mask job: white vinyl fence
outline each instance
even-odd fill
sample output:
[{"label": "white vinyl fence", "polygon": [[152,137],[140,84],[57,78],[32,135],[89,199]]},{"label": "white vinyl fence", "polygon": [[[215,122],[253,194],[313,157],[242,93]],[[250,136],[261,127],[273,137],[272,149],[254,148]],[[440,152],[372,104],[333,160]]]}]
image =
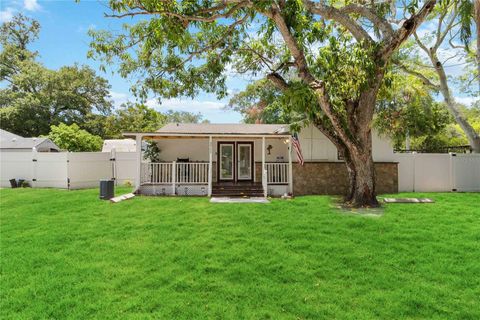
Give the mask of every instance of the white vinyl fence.
[{"label": "white vinyl fence", "polygon": [[[99,180],[114,178],[119,186],[127,181],[134,183],[136,171],[136,153],[122,152],[103,153],[99,152],[83,152],[73,153],[69,152],[53,153],[21,152],[0,152],[0,187],[10,187],[9,179],[24,179],[33,187],[46,187],[72,189],[98,187]],[[480,191],[480,154],[413,154],[395,154],[398,164],[399,191],[430,192],[466,191]],[[170,183],[172,178],[171,163],[166,168],[150,164],[143,164],[142,177],[142,182],[161,183]],[[179,178],[186,177],[186,171],[196,177],[194,182],[205,183],[208,173],[206,164],[198,163],[181,166],[175,173]],[[282,165],[271,165],[265,173],[264,180],[270,183],[283,183],[287,175],[285,169]]]},{"label": "white vinyl fence", "polygon": [[463,192],[480,191],[480,154],[423,154],[412,153],[408,154],[396,154],[396,158],[398,162],[398,180],[400,192],[441,192],[458,191]]},{"label": "white vinyl fence", "polygon": [[98,187],[100,179],[110,179],[114,178],[118,184],[122,184],[128,181],[134,182],[136,164],[135,157],[135,153],[95,152],[67,152],[53,153],[31,152],[0,152],[0,187],[10,187],[9,179],[24,179],[33,187],[49,187],[54,188],[77,189],[93,187]]}]

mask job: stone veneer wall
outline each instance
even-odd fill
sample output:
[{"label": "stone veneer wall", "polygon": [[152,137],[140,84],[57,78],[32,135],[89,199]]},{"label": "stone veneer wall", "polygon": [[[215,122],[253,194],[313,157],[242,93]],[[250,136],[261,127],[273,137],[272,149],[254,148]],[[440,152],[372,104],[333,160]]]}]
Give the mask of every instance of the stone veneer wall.
[{"label": "stone veneer wall", "polygon": [[[297,163],[293,163],[293,189],[294,195],[324,194],[341,195],[347,193],[348,183],[348,176],[344,162],[306,162],[303,167]],[[385,193],[398,193],[398,163],[394,162],[375,162],[376,176],[376,186],[378,194]],[[256,182],[262,182],[261,166],[261,162],[255,162],[255,166]],[[217,181],[216,172],[216,162],[213,162],[213,182]]]},{"label": "stone veneer wall", "polygon": [[[341,195],[346,194],[348,189],[348,175],[344,162],[307,162],[302,166],[296,163],[293,164],[293,189],[294,195],[324,194]],[[376,178],[376,188],[377,194],[386,193],[398,193],[398,164],[394,162],[375,162]]]}]

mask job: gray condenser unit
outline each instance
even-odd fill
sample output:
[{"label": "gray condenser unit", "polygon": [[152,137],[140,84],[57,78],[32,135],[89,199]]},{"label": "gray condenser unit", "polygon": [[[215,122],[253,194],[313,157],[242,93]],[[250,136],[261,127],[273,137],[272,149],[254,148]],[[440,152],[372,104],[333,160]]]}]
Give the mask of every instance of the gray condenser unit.
[{"label": "gray condenser unit", "polygon": [[109,200],[114,197],[114,180],[100,180],[100,199],[107,200]]}]

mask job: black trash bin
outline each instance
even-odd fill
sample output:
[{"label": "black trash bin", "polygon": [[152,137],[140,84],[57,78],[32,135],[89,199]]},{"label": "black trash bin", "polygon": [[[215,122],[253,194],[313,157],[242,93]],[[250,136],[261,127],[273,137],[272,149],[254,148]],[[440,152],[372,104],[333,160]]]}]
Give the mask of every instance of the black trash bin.
[{"label": "black trash bin", "polygon": [[13,188],[17,188],[18,184],[17,186],[17,182],[16,179],[10,179],[9,181],[12,189]]},{"label": "black trash bin", "polygon": [[100,180],[100,199],[105,200],[109,200],[114,197],[114,181],[112,180]]}]

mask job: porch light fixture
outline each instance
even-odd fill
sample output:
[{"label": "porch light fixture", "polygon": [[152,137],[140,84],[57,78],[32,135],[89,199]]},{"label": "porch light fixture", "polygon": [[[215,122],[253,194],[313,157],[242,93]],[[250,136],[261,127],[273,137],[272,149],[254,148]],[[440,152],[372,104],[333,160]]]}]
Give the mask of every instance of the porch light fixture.
[{"label": "porch light fixture", "polygon": [[283,141],[284,144],[288,144],[289,143],[289,139],[288,138]]}]

